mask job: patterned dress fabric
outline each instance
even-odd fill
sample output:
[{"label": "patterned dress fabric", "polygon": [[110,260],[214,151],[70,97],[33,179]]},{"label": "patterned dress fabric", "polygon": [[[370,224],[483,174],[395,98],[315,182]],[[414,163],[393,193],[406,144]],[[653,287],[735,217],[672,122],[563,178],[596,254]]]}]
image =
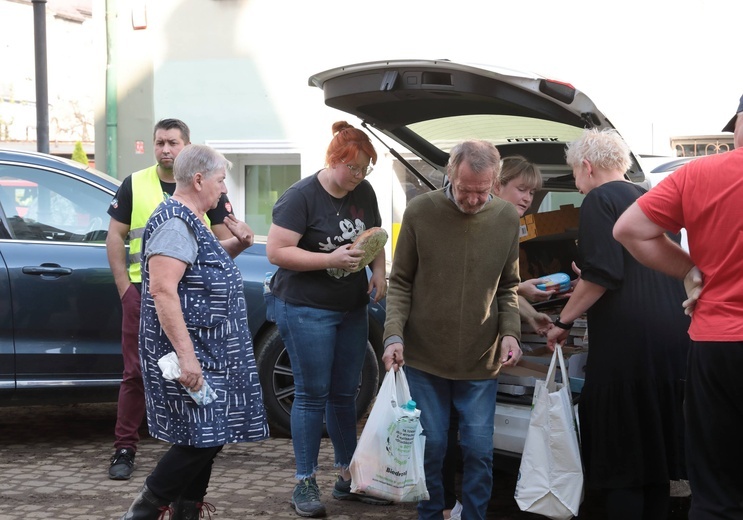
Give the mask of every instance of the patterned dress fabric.
[{"label": "patterned dress fabric", "polygon": [[249,328],[241,272],[214,236],[186,206],[171,198],[161,204],[149,220],[144,233],[143,250],[146,254],[147,240],[157,228],[169,219],[180,218],[189,225],[198,241],[198,255],[193,265],[188,266],[177,287],[184,318],[206,381],[217,393],[217,399],[209,405],[197,406],[179,382],[165,380],[157,364],[158,359],[174,350],[161,327],[149,289],[150,275],[146,255],[143,263],[142,310],[139,345],[146,400],[148,427],[152,437],[174,444],[203,448],[223,445],[227,443],[259,441],[268,437],[268,429]]}]

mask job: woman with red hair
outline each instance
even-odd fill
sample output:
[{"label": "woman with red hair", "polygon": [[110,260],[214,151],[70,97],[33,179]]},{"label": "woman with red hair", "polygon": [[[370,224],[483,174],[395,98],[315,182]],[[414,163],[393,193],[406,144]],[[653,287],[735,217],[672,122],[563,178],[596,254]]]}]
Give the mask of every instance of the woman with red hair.
[{"label": "woman with red hair", "polygon": [[350,248],[356,237],[369,228],[381,226],[381,218],[373,189],[365,177],[370,174],[378,157],[367,135],[343,120],[332,126],[334,136],[327,150],[325,167],[291,186],[279,199],[273,209],[273,221],[268,233],[267,254],[269,261],[279,267],[271,281],[274,316],[291,362],[295,386],[295,396],[291,413],[291,427],[296,464],[296,484],[291,502],[299,516],[318,517],[325,515],[325,507],[320,500],[316,477],[324,417],[335,454],[335,466],[340,470],[332,494],[337,499],[359,500],[376,505],[389,502],[351,493],[349,465],[357,443],[355,398],[367,347],[368,328],[367,305],[372,292],[377,302],[386,294],[386,268],[384,250],[370,262],[371,279],[367,279],[366,269],[359,269],[363,251]]}]

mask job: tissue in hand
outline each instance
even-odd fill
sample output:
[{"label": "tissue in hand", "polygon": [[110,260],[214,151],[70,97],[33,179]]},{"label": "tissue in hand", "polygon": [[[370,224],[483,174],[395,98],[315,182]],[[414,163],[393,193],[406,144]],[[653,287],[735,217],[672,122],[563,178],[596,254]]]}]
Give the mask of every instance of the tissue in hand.
[{"label": "tissue in hand", "polygon": [[[163,373],[163,377],[167,380],[177,380],[181,376],[181,372],[177,355],[174,351],[158,359],[158,365]],[[199,391],[193,391],[182,385],[187,392],[198,405],[206,405],[212,402],[217,398],[217,394],[209,385],[204,378],[204,383]]]}]

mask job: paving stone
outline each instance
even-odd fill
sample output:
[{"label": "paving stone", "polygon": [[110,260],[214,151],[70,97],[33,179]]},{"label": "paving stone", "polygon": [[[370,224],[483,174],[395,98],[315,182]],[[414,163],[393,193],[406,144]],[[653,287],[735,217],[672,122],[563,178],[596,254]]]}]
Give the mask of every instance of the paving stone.
[{"label": "paving stone", "polygon": [[[115,422],[115,404],[27,407],[4,407],[0,412],[0,520],[119,520],[150,473],[170,445],[148,438],[145,430],[137,453],[135,471],[129,481],[108,480],[107,469],[113,451],[113,430]],[[220,453],[214,464],[210,488],[206,500],[218,507],[211,520],[277,520],[298,518],[289,501],[294,485],[294,458],[291,439],[272,438],[263,442],[229,445]],[[389,520],[413,520],[417,518],[415,504],[396,504],[383,507],[333,499],[331,493],[335,480],[333,450],[329,440],[324,437],[320,448],[318,481],[329,518],[336,520],[358,520],[382,518]],[[543,517],[519,512],[513,499],[515,471],[504,466],[496,475],[487,520],[537,520]],[[579,520],[601,520],[596,507],[588,500]],[[689,498],[677,499],[676,514],[669,515],[669,520],[684,519],[683,509]]]}]

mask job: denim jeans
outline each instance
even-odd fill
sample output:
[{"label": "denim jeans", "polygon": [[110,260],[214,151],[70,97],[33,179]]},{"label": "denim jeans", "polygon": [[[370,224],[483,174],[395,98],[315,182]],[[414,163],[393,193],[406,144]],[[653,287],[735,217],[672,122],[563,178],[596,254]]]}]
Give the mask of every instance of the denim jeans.
[{"label": "denim jeans", "polygon": [[314,475],[318,466],[318,456],[323,430],[323,415],[327,425],[328,434],[334,447],[336,467],[348,467],[357,444],[355,400],[367,346],[368,319],[366,306],[349,312],[334,311],[290,304],[275,298],[275,319],[290,359],[294,376],[295,394],[291,414],[291,427],[296,464],[296,478],[301,479]]},{"label": "denim jeans", "polygon": [[426,483],[431,499],[418,502],[418,520],[441,520],[444,507],[444,492],[442,480],[443,455],[446,451],[450,424],[450,412],[452,405],[459,413],[459,431],[463,462],[462,494],[463,520],[485,520],[492,488],[493,439],[496,399],[498,380],[449,380],[406,366],[404,366],[412,397],[421,411],[421,423],[426,440],[424,460]]}]

